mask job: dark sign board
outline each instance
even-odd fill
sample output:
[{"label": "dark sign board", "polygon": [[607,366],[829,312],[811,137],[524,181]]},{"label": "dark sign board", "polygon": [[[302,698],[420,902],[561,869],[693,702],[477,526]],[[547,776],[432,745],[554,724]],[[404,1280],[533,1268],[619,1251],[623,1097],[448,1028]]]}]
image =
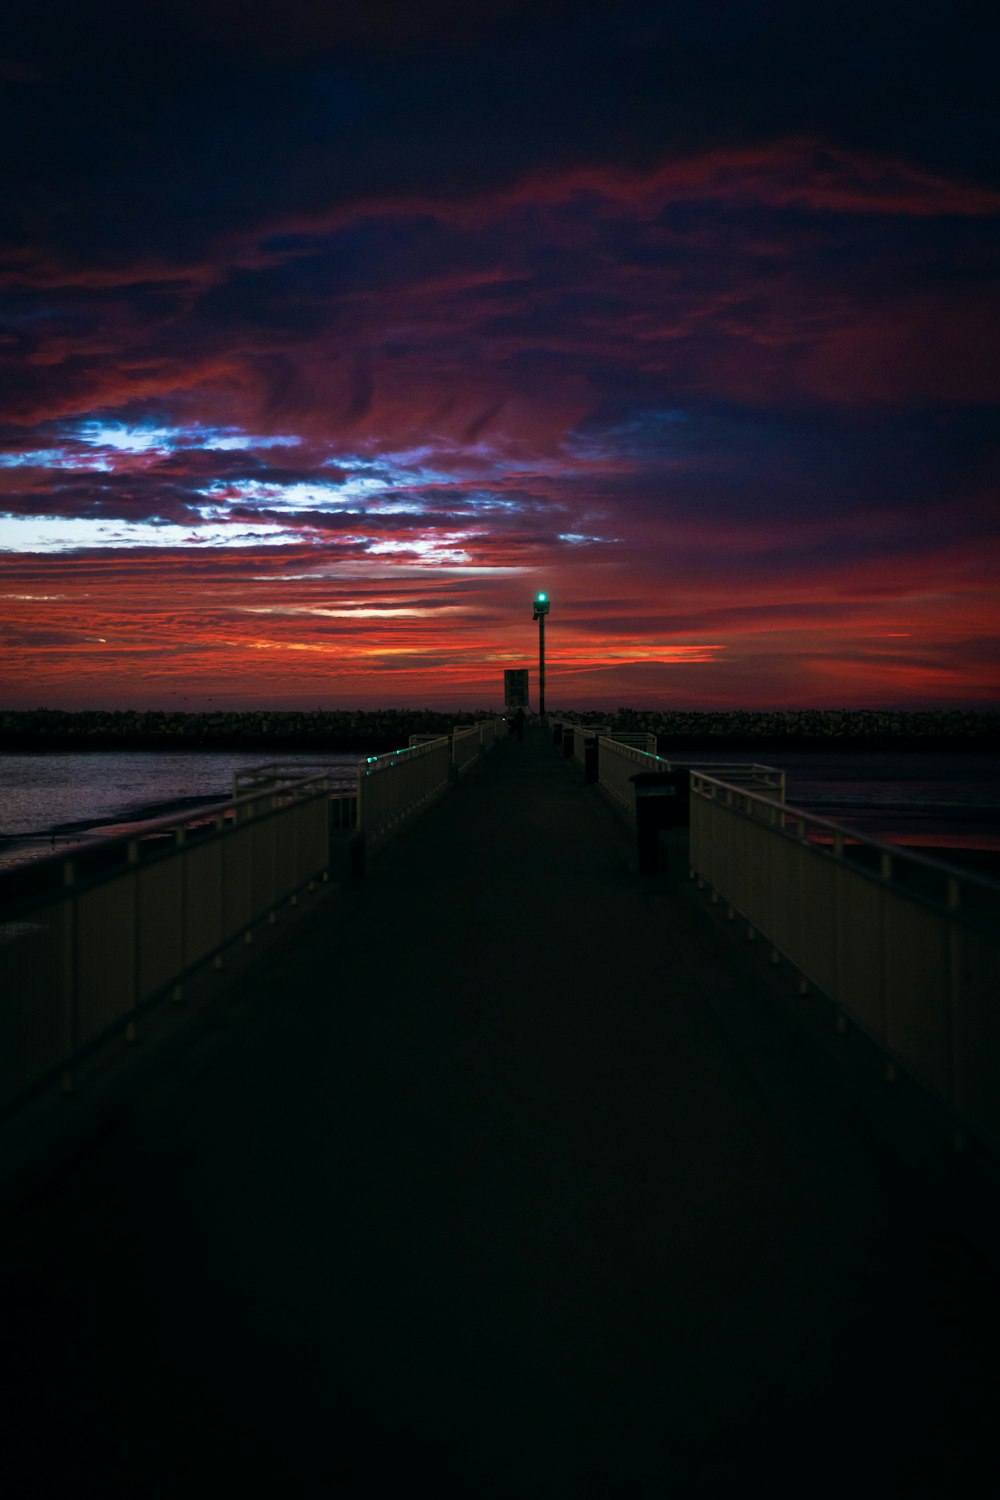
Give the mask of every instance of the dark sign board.
[{"label": "dark sign board", "polygon": [[520,707],[528,708],[529,674],[528,669],[510,669],[504,671],[504,700],[506,708],[515,710]]}]

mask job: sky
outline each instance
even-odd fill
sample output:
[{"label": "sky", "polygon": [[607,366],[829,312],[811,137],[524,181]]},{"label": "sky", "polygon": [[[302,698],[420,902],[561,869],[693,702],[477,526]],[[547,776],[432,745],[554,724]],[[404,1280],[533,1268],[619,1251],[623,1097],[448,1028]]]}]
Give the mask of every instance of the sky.
[{"label": "sky", "polygon": [[1000,694],[997,647],[1000,143],[995,95],[996,22],[967,4],[790,3],[384,0],[355,5],[176,0],[69,5],[20,5],[0,38],[1,137],[15,145],[0,216],[0,707],[192,709],[500,706],[503,670],[537,663],[532,598],[547,591],[546,692],[548,708],[996,707]]}]

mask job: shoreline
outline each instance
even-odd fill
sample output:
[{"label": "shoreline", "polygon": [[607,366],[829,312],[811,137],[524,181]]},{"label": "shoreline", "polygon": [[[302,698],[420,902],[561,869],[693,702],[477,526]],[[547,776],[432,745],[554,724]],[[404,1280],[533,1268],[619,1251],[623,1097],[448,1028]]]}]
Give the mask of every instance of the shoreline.
[{"label": "shoreline", "polygon": [[112,822],[95,823],[93,818],[66,821],[37,832],[0,832],[0,853],[7,847],[52,840],[90,837],[99,838],[111,837],[176,814],[179,820],[186,814],[204,807],[223,804],[230,800],[230,794],[224,790],[216,794],[201,794],[145,803],[124,812]]},{"label": "shoreline", "polygon": [[[0,756],[22,754],[131,753],[170,754],[243,753],[272,757],[282,754],[385,754],[405,747],[405,739],[360,732],[350,739],[340,736],[333,739],[281,738],[194,738],[179,742],[175,738],[72,735],[56,737],[7,735],[0,737]],[[843,736],[774,735],[757,738],[716,735],[685,735],[658,733],[658,754],[667,757],[692,753],[715,753],[752,756],[781,753],[899,753],[1000,754],[1000,734],[977,737],[938,735],[867,735]],[[449,734],[451,729],[441,729],[442,736]]]},{"label": "shoreline", "polygon": [[[48,753],[111,750],[174,752],[239,751],[265,756],[280,753],[381,753],[403,747],[411,734],[445,734],[503,712],[493,709],[445,712],[429,709],[270,711],[200,713],[38,709],[0,711],[0,753]],[[585,725],[606,725],[611,731],[655,733],[661,754],[700,752],[758,755],[777,752],[822,751],[940,751],[951,753],[1000,751],[1000,712],[993,710],[856,710],[696,711],[623,708],[605,712],[562,709],[548,713],[549,724],[564,716]]]}]

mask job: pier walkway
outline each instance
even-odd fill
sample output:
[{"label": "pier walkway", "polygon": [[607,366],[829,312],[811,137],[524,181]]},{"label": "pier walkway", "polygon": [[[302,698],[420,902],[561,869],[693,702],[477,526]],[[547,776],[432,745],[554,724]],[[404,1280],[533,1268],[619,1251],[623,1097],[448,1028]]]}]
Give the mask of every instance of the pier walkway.
[{"label": "pier walkway", "polygon": [[275,1495],[381,1500],[421,1491],[452,1500],[664,1500],[690,1496],[978,1495],[995,1492],[1000,1314],[995,1279],[920,1202],[778,1018],[756,1003],[745,974],[693,908],[658,879],[641,879],[616,817],[593,787],[583,787],[541,732],[506,741],[460,786],[389,844],[360,883],[332,894],[279,956],[252,974],[225,1010],[110,1120],[103,1134],[29,1200],[5,1235],[5,1388],[14,1395],[0,1457],[4,1493],[148,1497]]}]

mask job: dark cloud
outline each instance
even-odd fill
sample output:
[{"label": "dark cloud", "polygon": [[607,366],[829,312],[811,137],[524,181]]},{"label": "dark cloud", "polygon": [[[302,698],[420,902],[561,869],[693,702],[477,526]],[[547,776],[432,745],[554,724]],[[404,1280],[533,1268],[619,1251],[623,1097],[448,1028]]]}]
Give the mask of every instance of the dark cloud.
[{"label": "dark cloud", "polygon": [[[20,7],[4,30],[0,130],[19,143],[6,182],[0,268],[0,582],[27,674],[43,660],[55,692],[73,676],[76,608],[127,668],[130,613],[150,619],[199,681],[271,684],[271,653],[310,684],[330,667],[323,640],[337,634],[337,666],[357,689],[366,658],[349,650],[352,599],[378,610],[364,634],[419,694],[439,663],[458,693],[463,659],[498,663],[520,648],[525,596],[541,578],[559,601],[564,655],[552,669],[578,675],[607,639],[621,685],[661,683],[673,647],[714,636],[703,666],[720,695],[877,691],[880,661],[886,691],[961,697],[986,680],[987,580],[996,560],[997,249],[1000,185],[993,38],[979,12],[935,4],[663,3],[514,0],[274,7],[223,0]],[[348,624],[292,610],[343,601]],[[776,655],[767,663],[747,643],[765,634]],[[826,637],[844,635],[837,669]],[[200,613],[189,592],[217,601]]]}]

